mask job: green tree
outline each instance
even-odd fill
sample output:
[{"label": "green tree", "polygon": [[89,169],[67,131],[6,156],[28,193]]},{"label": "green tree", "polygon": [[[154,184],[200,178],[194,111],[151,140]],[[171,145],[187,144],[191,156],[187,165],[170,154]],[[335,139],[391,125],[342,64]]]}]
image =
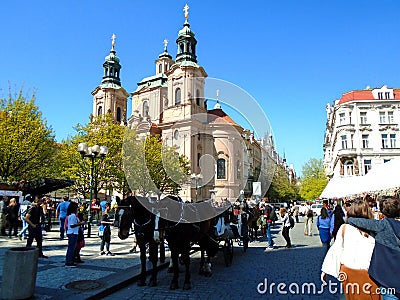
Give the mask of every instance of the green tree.
[{"label": "green tree", "polygon": [[16,181],[23,179],[27,181],[49,176],[52,172],[56,147],[54,132],[47,124],[38,108],[35,104],[35,93],[30,97],[24,97],[21,89],[14,97],[10,92],[8,99],[0,99],[0,177],[4,180],[11,178]]},{"label": "green tree", "polygon": [[324,189],[328,182],[328,180],[324,170],[323,163],[322,159],[311,158],[302,168],[302,173],[303,175],[301,179],[300,194],[303,199],[308,200],[313,200],[320,196],[320,195]]},{"label": "green tree", "polygon": [[279,166],[276,166],[272,181],[266,195],[272,201],[285,201],[294,200],[299,198],[296,185],[290,182],[288,177],[283,167]]},{"label": "green tree", "polygon": [[188,183],[190,169],[189,162],[184,156],[177,153],[174,148],[163,145],[160,136],[148,136],[144,139],[137,139],[135,134],[133,133],[134,129],[128,129],[126,133],[123,151],[123,160],[125,173],[132,190],[138,190],[141,194],[146,195],[152,192],[159,195],[162,193],[176,193],[184,183]]},{"label": "green tree", "polygon": [[74,190],[79,193],[87,197],[90,192],[91,159],[86,158],[82,159],[81,155],[77,150],[79,143],[85,142],[89,146],[98,145],[107,146],[109,151],[107,155],[102,159],[94,159],[93,194],[96,198],[100,190],[115,190],[120,193],[125,194],[128,188],[123,171],[122,164],[122,146],[125,129],[125,127],[112,121],[111,115],[107,114],[92,120],[86,125],[79,124],[75,126],[77,133],[75,136],[71,137],[63,142],[58,153],[58,161],[60,161],[58,172],[65,178],[73,179],[75,182]]}]

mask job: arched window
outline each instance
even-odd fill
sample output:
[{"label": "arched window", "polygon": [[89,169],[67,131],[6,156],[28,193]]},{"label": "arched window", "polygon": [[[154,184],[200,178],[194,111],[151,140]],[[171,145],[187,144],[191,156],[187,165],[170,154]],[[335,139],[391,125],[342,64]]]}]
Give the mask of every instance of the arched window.
[{"label": "arched window", "polygon": [[145,117],[149,116],[149,106],[147,101],[144,101],[143,104],[143,116]]},{"label": "arched window", "polygon": [[102,106],[100,106],[98,107],[98,111],[97,115],[99,116],[103,114],[103,111]]},{"label": "arched window", "polygon": [[347,161],[344,166],[345,168],[345,176],[349,176],[354,175],[354,166],[352,161]]},{"label": "arched window", "polygon": [[162,73],[162,64],[159,64],[159,73]]},{"label": "arched window", "polygon": [[217,179],[226,179],[226,163],[225,159],[221,158],[217,160]]},{"label": "arched window", "polygon": [[122,108],[118,107],[117,108],[116,118],[117,122],[121,122],[121,109]]},{"label": "arched window", "polygon": [[180,105],[181,103],[181,89],[179,88],[178,87],[175,91],[175,105]]},{"label": "arched window", "polygon": [[196,89],[196,104],[200,106],[200,102],[201,104],[200,99],[200,90],[198,89]]}]

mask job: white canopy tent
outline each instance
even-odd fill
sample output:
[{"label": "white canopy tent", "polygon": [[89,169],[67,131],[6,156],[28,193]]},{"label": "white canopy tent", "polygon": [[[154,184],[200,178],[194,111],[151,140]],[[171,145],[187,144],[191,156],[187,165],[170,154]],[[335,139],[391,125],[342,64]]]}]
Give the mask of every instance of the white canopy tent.
[{"label": "white canopy tent", "polygon": [[360,192],[360,187],[362,184],[362,177],[358,176],[351,176],[347,177],[335,177],[330,180],[320,196],[320,198],[328,198],[328,199],[345,197],[356,194]]},{"label": "white canopy tent", "polygon": [[383,190],[387,190],[400,187],[400,158],[395,158],[383,164],[374,166],[365,176],[357,176],[335,177],[330,180],[322,193],[321,192],[320,198],[328,198],[328,199],[345,197],[362,193],[374,192]]},{"label": "white canopy tent", "polygon": [[364,177],[364,183],[365,191],[371,191],[386,190],[400,187],[400,158],[395,158],[383,164],[374,166]]}]

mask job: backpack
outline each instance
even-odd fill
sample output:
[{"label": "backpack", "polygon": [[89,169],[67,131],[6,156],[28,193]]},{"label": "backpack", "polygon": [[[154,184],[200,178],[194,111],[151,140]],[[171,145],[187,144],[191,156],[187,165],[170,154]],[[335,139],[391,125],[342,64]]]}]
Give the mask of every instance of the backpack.
[{"label": "backpack", "polygon": [[272,221],[277,221],[278,219],[278,217],[277,216],[274,208],[268,205],[266,207],[266,211],[267,219],[268,219]]},{"label": "backpack", "polygon": [[312,209],[309,209],[307,213],[307,217],[310,218],[311,218],[315,215],[314,214]]},{"label": "backpack", "polygon": [[290,215],[289,216],[290,228],[293,228],[295,224],[294,218]]}]

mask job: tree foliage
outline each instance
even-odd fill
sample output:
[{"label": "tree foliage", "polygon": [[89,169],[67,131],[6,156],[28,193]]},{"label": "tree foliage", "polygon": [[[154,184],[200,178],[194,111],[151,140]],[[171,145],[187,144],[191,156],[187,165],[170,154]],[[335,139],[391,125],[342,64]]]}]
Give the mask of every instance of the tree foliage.
[{"label": "tree foliage", "polygon": [[98,156],[93,161],[94,168],[93,171],[93,196],[96,198],[100,190],[115,190],[123,194],[126,193],[128,187],[124,175],[122,165],[122,146],[125,127],[114,122],[109,114],[107,114],[92,120],[86,125],[77,124],[75,127],[77,134],[63,142],[60,150],[58,154],[58,160],[61,162],[58,170],[64,178],[74,179],[75,183],[74,190],[78,193],[83,194],[86,198],[90,192],[90,181],[92,160],[90,157],[82,158],[81,154],[77,151],[79,143],[85,142],[90,146],[96,145],[107,146],[109,151],[107,155],[103,158]]},{"label": "tree foliage", "polygon": [[311,158],[302,168],[302,172],[303,176],[301,180],[300,194],[303,199],[308,200],[313,200],[319,197],[324,189],[328,182],[323,166],[323,160],[321,159]]},{"label": "tree foliage", "polygon": [[274,202],[278,201],[286,201],[298,199],[299,195],[295,183],[291,183],[284,169],[280,166],[276,166],[272,181],[270,186],[266,195],[270,200]]},{"label": "tree foliage", "polygon": [[130,187],[134,190],[138,190],[141,194],[146,195],[150,193],[155,193],[160,195],[162,193],[176,193],[180,189],[182,185],[188,182],[189,178],[188,176],[190,171],[189,162],[184,156],[177,153],[174,148],[163,145],[160,136],[148,136],[144,139],[138,139],[132,129],[128,129],[126,133],[123,151],[123,158],[124,168]]},{"label": "tree foliage", "polygon": [[12,178],[15,180],[32,180],[49,176],[52,172],[56,147],[54,132],[47,124],[38,108],[35,104],[35,97],[34,93],[31,97],[24,97],[21,90],[14,96],[10,93],[7,99],[0,99],[0,175],[3,181]]}]

